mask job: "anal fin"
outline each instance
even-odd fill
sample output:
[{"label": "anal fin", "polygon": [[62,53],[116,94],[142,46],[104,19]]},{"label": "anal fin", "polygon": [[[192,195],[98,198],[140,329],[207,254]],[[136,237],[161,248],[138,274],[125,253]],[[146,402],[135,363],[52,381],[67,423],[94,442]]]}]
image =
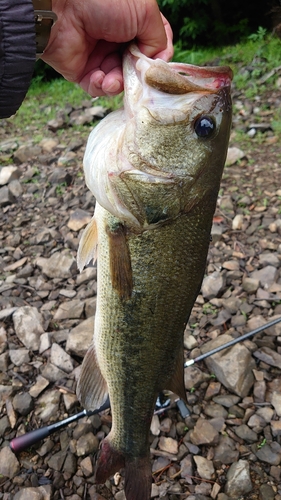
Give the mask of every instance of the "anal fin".
[{"label": "anal fin", "polygon": [[182,346],[179,353],[175,371],[174,372],[172,377],[166,385],[165,389],[167,389],[173,392],[186,402],[187,402],[186,393],[184,382],[184,363],[183,348]]},{"label": "anal fin", "polygon": [[107,227],[106,231],[109,238],[110,270],[111,276],[112,286],[118,293],[122,300],[127,300],[132,296],[133,282],[130,253],[126,236],[126,228],[120,223],[114,230]]},{"label": "anal fin", "polygon": [[86,265],[93,259],[94,261],[96,258],[96,251],[98,235],[97,234],[97,225],[94,216],[86,227],[82,235],[79,245],[77,256],[77,264],[78,268],[81,272]]},{"label": "anal fin", "polygon": [[100,370],[98,363],[94,344],[92,344],[88,350],[85,356],[82,364],[81,371],[76,390],[77,396],[83,407],[88,410],[94,410],[100,408],[106,400],[108,395],[108,391],[107,384]]}]

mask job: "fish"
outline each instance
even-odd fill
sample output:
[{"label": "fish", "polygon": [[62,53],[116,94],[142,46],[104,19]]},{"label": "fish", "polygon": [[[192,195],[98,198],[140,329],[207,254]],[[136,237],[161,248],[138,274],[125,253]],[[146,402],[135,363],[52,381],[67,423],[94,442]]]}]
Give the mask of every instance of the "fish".
[{"label": "fish", "polygon": [[170,390],[185,401],[183,334],[192,308],[200,289],[204,275],[213,217],[230,135],[232,110],[230,91],[232,72],[229,67],[202,67],[147,58],[133,42],[126,50],[123,60],[124,88],[124,107],[107,115],[93,130],[89,136],[84,158],[85,181],[96,200],[94,215],[81,237],[77,257],[79,270],[97,258],[97,301],[93,341],[83,360],[77,387],[77,396],[84,408],[91,410],[101,407],[109,396],[112,418],[112,428],[101,444],[96,465],[95,480],[100,484],[121,469],[125,469],[125,494],[127,500],[150,500],[152,482],[149,443],[150,426],[157,397],[162,390]]}]

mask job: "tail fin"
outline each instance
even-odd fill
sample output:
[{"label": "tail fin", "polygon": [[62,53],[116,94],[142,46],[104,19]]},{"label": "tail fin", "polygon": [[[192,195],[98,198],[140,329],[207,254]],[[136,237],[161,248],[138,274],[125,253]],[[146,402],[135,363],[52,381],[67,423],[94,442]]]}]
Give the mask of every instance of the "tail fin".
[{"label": "tail fin", "polygon": [[131,461],[126,461],[125,468],[125,494],[127,500],[150,500],[151,496],[151,485],[152,481],[151,468],[149,457],[145,457],[143,458],[137,458]]},{"label": "tail fin", "polygon": [[150,500],[151,496],[151,484],[152,480],[151,471],[151,466],[149,457],[137,458],[133,459],[125,458],[125,454],[117,450],[110,442],[110,437],[108,437],[103,440],[98,458],[95,477],[96,483],[100,484],[104,483],[111,476],[121,469],[125,467],[125,490],[126,500]]}]

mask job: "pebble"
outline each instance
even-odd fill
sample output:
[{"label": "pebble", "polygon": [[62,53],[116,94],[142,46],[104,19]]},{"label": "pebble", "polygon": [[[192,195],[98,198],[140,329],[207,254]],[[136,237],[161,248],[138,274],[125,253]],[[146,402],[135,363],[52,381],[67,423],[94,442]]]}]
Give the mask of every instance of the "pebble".
[{"label": "pebble", "polygon": [[13,407],[15,411],[24,416],[28,415],[33,408],[34,407],[34,403],[32,398],[29,393],[25,392],[23,393],[18,393],[14,396],[13,401]]},{"label": "pebble", "polygon": [[175,454],[177,454],[178,450],[178,444],[177,440],[173,439],[169,437],[161,436],[159,440],[159,449],[168,453]]},{"label": "pebble", "polygon": [[71,330],[68,336],[66,346],[66,352],[82,357],[84,357],[86,353],[92,342],[93,337],[94,333],[94,317],[91,317],[81,322],[81,323],[76,327]]},{"label": "pebble", "polygon": [[49,258],[38,257],[36,261],[36,264],[48,278],[70,278],[72,275],[72,271],[76,270],[76,262],[73,256],[67,251],[57,252],[55,253]]},{"label": "pebble", "polygon": [[9,446],[4,446],[0,451],[0,475],[4,476],[5,477],[12,478],[18,474],[20,470],[20,465],[15,455],[11,450]]},{"label": "pebble", "polygon": [[[281,393],[275,391],[272,393],[271,402],[271,403],[275,410],[278,417],[281,417]],[[279,365],[280,367],[281,369],[281,365]]]},{"label": "pebble", "polygon": [[204,479],[210,480],[215,471],[212,461],[209,460],[201,456],[197,456],[199,455],[193,457],[196,464],[198,473],[201,478]]},{"label": "pebble", "polygon": [[204,444],[213,445],[217,444],[219,440],[219,434],[215,429],[209,422],[209,421],[199,417],[194,428],[191,432],[190,435],[191,442],[196,445],[200,445]]},{"label": "pebble", "polygon": [[218,296],[219,296],[223,289],[225,283],[224,278],[219,272],[215,271],[215,272],[205,277],[202,284],[201,291],[202,294],[205,299],[208,300],[212,299]]},{"label": "pebble", "polygon": [[77,443],[76,452],[77,456],[83,456],[96,453],[99,447],[99,441],[95,435],[91,432],[86,433],[88,434],[83,435],[78,439]]},{"label": "pebble", "polygon": [[50,362],[65,372],[69,373],[73,370],[74,366],[73,361],[69,354],[66,353],[65,350],[56,343],[53,343],[50,352]]},{"label": "pebble", "polygon": [[[254,361],[248,349],[239,343],[226,350],[223,350],[206,359],[206,363],[210,372],[215,374],[217,378],[226,388],[244,398],[249,392],[254,383],[254,379],[252,371],[256,366]],[[214,340],[210,341],[201,348],[203,354],[234,339],[228,334],[224,334]]]},{"label": "pebble", "polygon": [[225,492],[230,498],[237,499],[241,496],[245,495],[251,491],[252,491],[252,484],[250,475],[249,464],[246,460],[240,460],[237,462],[232,464],[229,469],[227,473],[227,479],[225,487]]},{"label": "pebble", "polygon": [[25,307],[20,307],[14,312],[13,317],[13,321],[16,334],[20,341],[24,344],[26,348],[36,352],[39,348],[40,342],[40,335],[44,332],[43,325],[43,318],[40,312],[35,307],[27,306],[23,306]]}]

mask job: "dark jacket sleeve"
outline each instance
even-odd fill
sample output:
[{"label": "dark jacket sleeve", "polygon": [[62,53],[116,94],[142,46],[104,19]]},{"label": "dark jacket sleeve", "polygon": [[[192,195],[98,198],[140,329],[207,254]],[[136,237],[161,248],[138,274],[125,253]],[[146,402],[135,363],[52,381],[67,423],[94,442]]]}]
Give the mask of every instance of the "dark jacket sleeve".
[{"label": "dark jacket sleeve", "polygon": [[6,118],[15,113],[20,106],[25,96],[31,81],[36,57],[35,25],[34,18],[34,12],[32,0],[0,0],[0,118]]}]

